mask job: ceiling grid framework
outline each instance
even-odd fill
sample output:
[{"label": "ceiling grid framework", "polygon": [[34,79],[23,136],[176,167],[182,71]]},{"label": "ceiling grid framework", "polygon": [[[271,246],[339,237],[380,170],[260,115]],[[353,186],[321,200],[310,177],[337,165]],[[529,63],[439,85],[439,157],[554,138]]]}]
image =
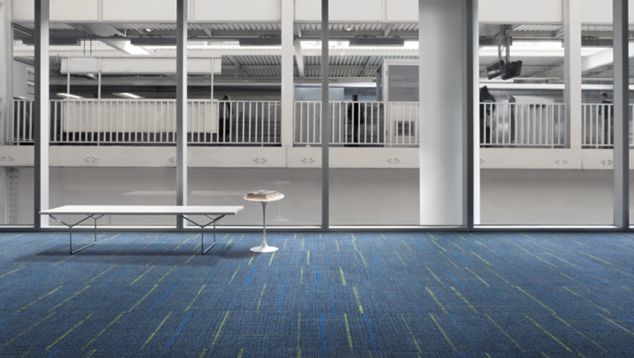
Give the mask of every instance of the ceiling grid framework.
[{"label": "ceiling grid framework", "polygon": [[[330,58],[331,77],[335,79],[374,79],[385,59],[398,59],[409,60],[418,58],[416,50],[377,46],[364,52],[351,47],[350,51],[332,51]],[[220,54],[222,58],[222,74],[218,74],[218,79],[277,79],[281,73],[281,57],[273,50],[263,47],[261,51],[232,51]],[[204,43],[280,37],[281,24],[277,22],[229,22],[197,23],[189,23],[190,41]],[[332,22],[329,27],[332,41],[340,41],[363,37],[394,37],[409,41],[418,41],[418,22],[374,22],[366,23]],[[138,23],[115,22],[99,24],[101,26],[111,26],[113,32],[119,32],[132,42],[151,39],[163,39],[167,43],[175,36],[176,24],[163,22],[144,22]],[[518,81],[560,81],[564,78],[560,70],[564,59],[560,56],[515,56],[512,51],[511,56],[524,61],[523,75]],[[525,41],[563,41],[562,24],[516,24],[511,26],[513,39]],[[294,73],[297,78],[311,80],[321,77],[319,51],[316,47],[309,50],[300,49],[296,52]],[[98,36],[88,33],[86,24],[70,23],[51,23],[52,39],[98,40]],[[583,24],[584,40],[597,47],[612,38],[611,27],[606,25]],[[312,22],[296,22],[294,26],[297,46],[303,41],[317,41],[321,32],[321,24]],[[501,24],[481,23],[480,28],[480,38],[489,41],[499,36]],[[611,77],[611,64],[588,70],[584,77],[599,81]],[[33,26],[32,22],[16,24],[16,29],[21,29],[18,39],[27,37]],[[497,56],[486,53],[481,56],[481,73],[484,74],[486,65],[496,61]],[[196,57],[199,50],[193,49],[189,51],[190,57]],[[159,53],[164,50],[155,50]]]}]

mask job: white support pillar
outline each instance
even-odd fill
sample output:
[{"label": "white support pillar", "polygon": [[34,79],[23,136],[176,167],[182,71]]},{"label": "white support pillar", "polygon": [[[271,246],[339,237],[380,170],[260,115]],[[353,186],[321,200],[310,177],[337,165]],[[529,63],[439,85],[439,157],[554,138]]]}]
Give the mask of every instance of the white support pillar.
[{"label": "white support pillar", "polygon": [[281,55],[281,143],[282,147],[292,147],[294,139],[293,131],[294,111],[294,15],[294,0],[281,0],[281,42],[282,46]]},{"label": "white support pillar", "polygon": [[565,50],[564,69],[564,82],[565,84],[564,95],[567,112],[566,118],[569,125],[568,140],[571,149],[578,151],[580,157],[581,156],[582,138],[582,55],[581,51],[582,47],[582,23],[581,19],[582,11],[582,7],[579,0],[564,0],[564,46]]},{"label": "white support pillar", "polygon": [[467,136],[474,133],[468,127],[473,124],[475,79],[473,66],[479,62],[474,56],[476,47],[473,27],[477,22],[477,1],[465,0],[419,0],[420,82],[421,115],[420,120],[420,224],[426,226],[453,226],[468,227],[471,223],[471,218],[464,217],[469,211],[473,214],[473,209],[467,210],[470,195],[469,182],[473,183],[473,172],[469,173],[467,162],[474,159],[468,157],[468,152],[473,153],[473,148],[468,148],[468,142],[474,143],[475,135],[471,136],[471,141]]},{"label": "white support pillar", "polygon": [[[177,70],[176,137],[177,146],[176,163],[177,172],[176,205],[187,205],[188,191],[187,186],[188,182],[188,178],[187,174],[188,170],[187,140],[188,126],[187,85],[187,29],[188,21],[187,0],[177,0]],[[184,219],[180,216],[177,219],[177,228],[182,229],[184,225]]]},{"label": "white support pillar", "polygon": [[49,0],[35,0],[35,54],[34,58],[35,70],[35,92],[33,128],[34,136],[34,227],[38,229],[48,226],[48,220],[38,212],[49,208],[49,157],[50,119],[49,80]]},{"label": "white support pillar", "polygon": [[613,0],[613,7],[614,37],[613,41],[614,59],[613,79],[614,93],[614,124],[613,128],[614,136],[614,225],[623,230],[629,230],[630,195],[629,168],[629,141],[630,125],[629,120],[630,116],[629,99],[629,19],[628,0]]}]

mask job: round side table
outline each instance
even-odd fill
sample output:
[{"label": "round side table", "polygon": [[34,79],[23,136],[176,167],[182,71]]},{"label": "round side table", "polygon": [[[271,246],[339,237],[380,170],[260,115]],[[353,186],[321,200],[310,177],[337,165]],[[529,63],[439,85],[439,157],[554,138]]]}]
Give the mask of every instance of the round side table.
[{"label": "round side table", "polygon": [[266,199],[262,199],[248,198],[245,194],[244,200],[261,203],[262,207],[263,219],[263,232],[262,241],[260,245],[256,247],[251,248],[250,251],[258,253],[271,253],[275,252],[279,250],[278,248],[273,246],[269,246],[266,240],[266,208],[267,204],[271,202],[275,202],[283,199],[286,195],[279,193],[281,194]]}]

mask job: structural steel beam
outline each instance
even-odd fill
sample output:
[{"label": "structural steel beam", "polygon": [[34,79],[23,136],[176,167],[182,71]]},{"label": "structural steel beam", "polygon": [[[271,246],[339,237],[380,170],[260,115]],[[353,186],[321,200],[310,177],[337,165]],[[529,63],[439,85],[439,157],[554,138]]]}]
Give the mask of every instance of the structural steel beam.
[{"label": "structural steel beam", "polygon": [[[177,139],[176,154],[177,182],[176,195],[176,205],[187,205],[187,198],[188,194],[187,183],[188,179],[187,172],[188,165],[187,146],[188,119],[187,106],[187,12],[187,0],[177,0],[177,93],[176,128]],[[183,217],[177,217],[177,228],[182,229],[184,225]]]},{"label": "structural steel beam", "polygon": [[33,129],[34,139],[34,226],[36,230],[48,225],[39,212],[48,209],[49,203],[49,140],[50,136],[49,71],[49,0],[35,0],[35,88]]},{"label": "structural steel beam", "polygon": [[321,36],[321,61],[322,113],[321,123],[322,165],[322,230],[328,230],[330,225],[329,215],[330,209],[329,191],[330,175],[330,159],[329,155],[330,135],[331,126],[330,123],[329,98],[329,43],[329,0],[321,0],[321,27],[322,31]]},{"label": "structural steel beam", "polygon": [[613,128],[614,138],[614,225],[620,229],[625,230],[629,229],[629,217],[630,205],[629,193],[630,189],[629,174],[629,125],[630,112],[629,105],[629,7],[628,0],[613,0],[614,41],[613,45],[614,55],[614,91],[613,95],[614,101],[614,124]]}]

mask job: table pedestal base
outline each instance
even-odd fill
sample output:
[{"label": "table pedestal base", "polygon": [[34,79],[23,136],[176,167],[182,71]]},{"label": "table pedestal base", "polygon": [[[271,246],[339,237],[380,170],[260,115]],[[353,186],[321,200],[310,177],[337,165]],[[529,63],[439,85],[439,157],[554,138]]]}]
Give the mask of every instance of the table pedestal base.
[{"label": "table pedestal base", "polygon": [[251,248],[250,251],[257,253],[271,253],[275,252],[279,250],[278,248],[273,246],[270,246],[265,242],[260,245],[256,247]]},{"label": "table pedestal base", "polygon": [[266,239],[267,238],[266,217],[266,207],[268,202],[276,201],[281,200],[285,196],[282,194],[280,194],[275,197],[267,200],[250,199],[247,194],[243,199],[250,201],[260,202],[262,207],[262,228],[263,226],[262,234],[262,240],[260,245],[256,247],[250,249],[251,252],[260,253],[273,253],[279,250],[278,248],[273,246],[269,246]]}]

